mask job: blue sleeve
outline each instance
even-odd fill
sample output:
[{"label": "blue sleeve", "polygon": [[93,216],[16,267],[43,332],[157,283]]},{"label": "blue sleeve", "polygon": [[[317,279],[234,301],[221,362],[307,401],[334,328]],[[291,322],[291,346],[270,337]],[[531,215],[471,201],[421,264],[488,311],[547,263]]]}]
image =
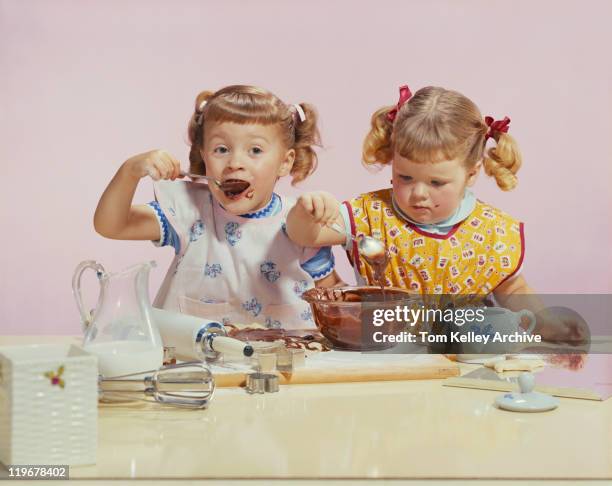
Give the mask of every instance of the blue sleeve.
[{"label": "blue sleeve", "polygon": [[318,252],[310,259],[300,264],[301,268],[305,271],[315,280],[319,280],[331,274],[335,267],[335,259],[330,246],[320,248]]},{"label": "blue sleeve", "polygon": [[169,222],[163,211],[157,201],[149,202],[148,204],[153,210],[160,227],[160,240],[152,242],[156,246],[171,246],[175,249],[175,253],[178,254],[180,250],[180,240],[175,230]]}]

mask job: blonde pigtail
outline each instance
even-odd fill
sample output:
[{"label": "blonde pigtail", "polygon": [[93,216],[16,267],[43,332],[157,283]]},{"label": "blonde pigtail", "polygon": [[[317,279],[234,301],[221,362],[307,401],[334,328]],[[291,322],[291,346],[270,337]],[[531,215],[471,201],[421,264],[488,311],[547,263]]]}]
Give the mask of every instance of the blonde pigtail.
[{"label": "blonde pigtail", "polygon": [[495,178],[498,187],[505,191],[509,191],[515,188],[518,182],[516,174],[522,165],[522,157],[517,143],[512,136],[506,133],[498,132],[494,132],[493,137],[496,141],[496,146],[491,148],[487,151],[487,155],[483,159],[483,165],[486,174]]},{"label": "blonde pigtail", "polygon": [[215,93],[211,91],[202,91],[197,96],[195,102],[195,108],[188,125],[188,138],[191,145],[189,155],[190,168],[189,173],[205,175],[206,171],[204,161],[201,155],[201,150],[203,146],[204,112],[206,103]]},{"label": "blonde pigtail", "polygon": [[292,111],[293,122],[295,129],[295,139],[293,147],[295,151],[295,158],[293,166],[290,172],[292,176],[292,186],[309,176],[316,169],[318,161],[314,146],[321,146],[320,134],[317,126],[318,116],[316,111],[313,105],[306,103],[300,103],[299,106],[303,113],[301,114],[297,111]]},{"label": "blonde pigtail", "polygon": [[364,165],[385,164],[390,163],[393,157],[393,153],[391,137],[393,129],[393,121],[389,121],[389,113],[397,107],[389,106],[378,110],[372,115],[371,122],[371,128],[364,141],[362,155]]}]

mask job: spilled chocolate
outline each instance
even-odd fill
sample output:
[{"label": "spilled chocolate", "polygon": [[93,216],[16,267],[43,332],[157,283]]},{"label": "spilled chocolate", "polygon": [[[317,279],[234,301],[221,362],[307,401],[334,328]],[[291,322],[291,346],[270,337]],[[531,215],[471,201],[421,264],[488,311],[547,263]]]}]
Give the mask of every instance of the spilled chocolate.
[{"label": "spilled chocolate", "polygon": [[573,371],[578,371],[584,367],[588,358],[587,354],[570,353],[564,354],[559,354],[545,355],[544,360],[556,367],[564,368]]},{"label": "spilled chocolate", "polygon": [[240,328],[231,324],[225,324],[225,327],[229,329],[228,336],[244,341],[259,341],[272,342],[280,340],[284,341],[285,346],[289,348],[304,349],[314,351],[329,351],[331,348],[330,344],[320,332],[314,329],[302,330],[268,329],[250,328]]}]

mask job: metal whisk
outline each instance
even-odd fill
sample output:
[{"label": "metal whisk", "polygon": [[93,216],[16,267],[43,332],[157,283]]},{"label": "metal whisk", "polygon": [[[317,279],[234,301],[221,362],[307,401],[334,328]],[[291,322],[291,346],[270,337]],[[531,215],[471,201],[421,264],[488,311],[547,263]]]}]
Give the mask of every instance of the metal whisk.
[{"label": "metal whisk", "polygon": [[201,362],[188,362],[184,363],[167,365],[155,370],[107,378],[99,374],[98,381],[99,398],[108,399],[133,399],[185,408],[198,409],[203,409],[207,408],[213,396],[215,387],[214,377],[207,366]]}]

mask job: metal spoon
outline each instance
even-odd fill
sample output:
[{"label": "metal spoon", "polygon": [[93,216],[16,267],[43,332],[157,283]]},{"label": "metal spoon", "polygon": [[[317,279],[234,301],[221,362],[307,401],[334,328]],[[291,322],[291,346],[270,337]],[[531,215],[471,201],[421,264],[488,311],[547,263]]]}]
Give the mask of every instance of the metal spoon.
[{"label": "metal spoon", "polygon": [[351,240],[356,242],[360,253],[369,265],[376,269],[380,268],[383,272],[386,267],[387,259],[387,252],[384,243],[379,239],[369,236],[362,235],[356,238],[351,235],[347,235],[337,223],[333,223],[330,227],[337,232],[351,238]]},{"label": "metal spoon", "polygon": [[196,181],[199,179],[205,179],[214,183],[220,189],[225,192],[239,193],[243,191],[249,187],[249,183],[245,181],[220,181],[210,176],[189,173],[182,171],[180,173],[181,176],[188,177]]}]

